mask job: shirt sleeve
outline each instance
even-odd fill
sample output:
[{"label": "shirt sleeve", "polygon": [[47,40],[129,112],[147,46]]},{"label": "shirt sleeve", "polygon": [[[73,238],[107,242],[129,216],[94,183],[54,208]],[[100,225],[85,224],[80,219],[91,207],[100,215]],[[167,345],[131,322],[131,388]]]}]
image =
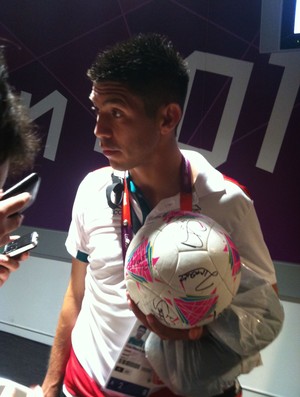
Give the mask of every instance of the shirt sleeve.
[{"label": "shirt sleeve", "polygon": [[218,215],[222,219],[221,223],[229,233],[238,250],[242,262],[260,276],[271,284],[276,284],[276,277],[274,265],[268,248],[265,242],[260,223],[252,199],[236,184],[231,181],[225,181],[225,193],[220,200],[220,210],[222,213]]},{"label": "shirt sleeve", "polygon": [[72,213],[72,217],[70,225],[68,234],[65,245],[68,252],[71,256],[80,260],[84,262],[88,263],[88,257],[87,238],[84,231],[84,214],[85,206],[88,205],[87,197],[89,174],[81,183],[78,188],[75,199],[73,205]]},{"label": "shirt sleeve", "polygon": [[237,230],[233,231],[232,236],[235,243],[238,248],[241,260],[244,264],[270,283],[275,285],[276,281],[275,269],[269,251],[265,242],[259,221],[253,204],[251,203],[248,210],[239,223]]}]

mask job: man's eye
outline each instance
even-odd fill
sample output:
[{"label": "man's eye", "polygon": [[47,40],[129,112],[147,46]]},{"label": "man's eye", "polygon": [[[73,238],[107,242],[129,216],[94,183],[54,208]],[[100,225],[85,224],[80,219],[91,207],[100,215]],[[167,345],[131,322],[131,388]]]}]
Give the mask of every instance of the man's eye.
[{"label": "man's eye", "polygon": [[122,114],[120,113],[122,112],[116,109],[113,109],[112,111],[112,115],[116,118],[120,118]]}]

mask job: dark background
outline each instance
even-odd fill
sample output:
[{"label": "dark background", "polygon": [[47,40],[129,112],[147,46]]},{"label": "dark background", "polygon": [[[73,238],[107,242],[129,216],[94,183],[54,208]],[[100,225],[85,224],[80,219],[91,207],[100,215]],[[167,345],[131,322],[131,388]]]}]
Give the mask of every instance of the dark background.
[{"label": "dark background", "polygon": [[[300,152],[299,148],[300,102],[299,90],[291,112],[277,160],[273,170],[260,169],[256,164],[284,74],[288,66],[296,63],[298,74],[289,84],[289,90],[299,87],[300,63],[299,53],[291,58],[289,53],[282,54],[285,66],[274,64],[270,54],[260,54],[259,46],[261,1],[257,0],[41,0],[0,0],[0,36],[5,45],[11,80],[17,90],[32,95],[27,101],[33,113],[44,102],[43,110],[35,119],[46,146],[51,123],[57,119],[57,111],[61,116],[62,126],[54,125],[53,130],[59,137],[57,148],[49,147],[55,158],[51,159],[42,152],[34,169],[41,174],[42,180],[40,192],[35,204],[26,214],[25,225],[66,232],[69,225],[72,205],[78,184],[87,172],[107,164],[103,155],[94,150],[95,142],[93,131],[95,121],[88,98],[91,87],[85,73],[98,52],[107,46],[140,32],[159,32],[167,35],[186,59],[196,51],[249,63],[252,69],[244,98],[235,104],[240,110],[226,162],[217,165],[219,170],[245,184],[253,196],[267,244],[274,260],[296,263],[300,263],[299,247],[299,210]],[[232,82],[231,77],[198,69],[196,74],[179,137],[179,142],[191,145],[198,150],[212,151],[213,146]],[[59,98],[65,101],[66,107],[60,105]],[[48,96],[54,93],[57,99]]]}]

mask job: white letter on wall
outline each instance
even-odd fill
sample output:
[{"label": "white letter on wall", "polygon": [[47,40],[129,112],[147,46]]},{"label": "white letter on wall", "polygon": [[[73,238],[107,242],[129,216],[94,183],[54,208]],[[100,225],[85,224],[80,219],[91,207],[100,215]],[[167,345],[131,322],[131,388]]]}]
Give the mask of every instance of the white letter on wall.
[{"label": "white letter on wall", "polygon": [[275,53],[271,55],[269,63],[285,67],[272,112],[261,148],[256,165],[258,167],[272,173],[274,170],[285,134],[290,117],[298,91],[300,83],[300,52],[292,52],[288,53]]},{"label": "white letter on wall", "polygon": [[49,128],[48,133],[46,144],[44,152],[44,157],[50,160],[54,161],[56,156],[57,149],[61,132],[67,103],[67,99],[61,94],[56,90],[50,94],[46,97],[31,107],[30,106],[31,98],[31,94],[23,91],[21,92],[22,99],[25,104],[29,109],[30,117],[34,120],[49,111],[53,109],[51,120]]},{"label": "white letter on wall", "polygon": [[252,70],[253,64],[245,61],[233,59],[213,54],[195,51],[187,59],[190,71],[190,80],[188,88],[187,97],[183,112],[183,116],[178,128],[178,141],[180,136],[180,132],[189,98],[197,69],[204,71],[227,76],[232,78],[229,91],[221,119],[212,151],[208,151],[204,149],[197,148],[190,145],[180,143],[180,147],[187,149],[192,149],[203,154],[210,163],[216,167],[226,162],[236,126]]}]

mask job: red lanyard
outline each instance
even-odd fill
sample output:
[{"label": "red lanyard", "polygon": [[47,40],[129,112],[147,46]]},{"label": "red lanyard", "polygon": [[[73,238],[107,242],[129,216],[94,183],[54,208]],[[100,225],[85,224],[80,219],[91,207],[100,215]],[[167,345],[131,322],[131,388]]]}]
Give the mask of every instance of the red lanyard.
[{"label": "red lanyard", "polygon": [[[123,257],[124,259],[128,247],[133,237],[131,214],[130,195],[128,187],[127,179],[125,174],[124,181],[124,187],[122,209],[122,217],[121,221],[122,231],[122,241]],[[180,209],[184,211],[192,211],[192,180],[191,167],[189,162],[186,158],[182,157],[181,169],[180,171],[181,179],[180,202]]]},{"label": "red lanyard", "polygon": [[180,201],[180,209],[183,211],[192,211],[192,175],[190,162],[185,158],[182,155],[181,170],[181,180]]},{"label": "red lanyard", "polygon": [[121,229],[122,237],[122,238],[123,259],[125,259],[125,255],[128,247],[132,239],[133,235],[132,227],[130,202],[130,198],[128,186],[127,181],[127,176],[125,173],[124,182],[124,190],[123,194],[122,211],[122,220],[121,218],[122,225],[121,223],[122,231]]}]

